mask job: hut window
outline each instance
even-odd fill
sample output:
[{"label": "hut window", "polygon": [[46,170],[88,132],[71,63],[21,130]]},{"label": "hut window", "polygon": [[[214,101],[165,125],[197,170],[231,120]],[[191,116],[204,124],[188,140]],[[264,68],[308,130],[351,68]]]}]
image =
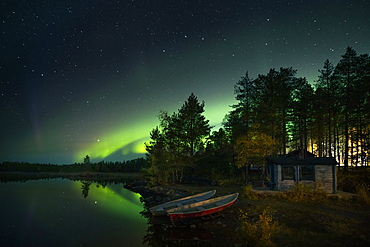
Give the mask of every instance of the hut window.
[{"label": "hut window", "polygon": [[312,165],[304,165],[306,166],[301,166],[300,169],[300,180],[314,180],[315,178],[314,166]]},{"label": "hut window", "polygon": [[283,168],[282,176],[282,180],[294,180],[295,175],[295,171],[294,166],[285,166],[281,167]]}]

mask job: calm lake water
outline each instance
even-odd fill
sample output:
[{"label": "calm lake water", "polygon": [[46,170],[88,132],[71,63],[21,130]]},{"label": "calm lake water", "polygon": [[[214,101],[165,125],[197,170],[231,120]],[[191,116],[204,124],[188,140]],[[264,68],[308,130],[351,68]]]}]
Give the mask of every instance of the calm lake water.
[{"label": "calm lake water", "polygon": [[65,179],[52,179],[48,180],[31,180],[22,183],[14,182],[0,183],[0,246],[87,246],[91,247],[98,246],[147,246],[142,243],[148,229],[148,219],[140,215],[144,208],[140,201],[140,195],[123,188],[123,184],[110,184],[102,185],[97,183],[77,181]]}]

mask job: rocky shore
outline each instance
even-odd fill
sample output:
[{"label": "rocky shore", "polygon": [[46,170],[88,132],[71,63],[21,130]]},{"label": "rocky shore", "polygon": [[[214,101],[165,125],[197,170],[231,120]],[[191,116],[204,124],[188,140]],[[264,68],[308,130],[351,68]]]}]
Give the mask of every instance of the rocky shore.
[{"label": "rocky shore", "polygon": [[145,205],[148,208],[158,204],[167,202],[173,200],[188,196],[190,195],[187,191],[176,189],[177,188],[163,187],[159,186],[150,188],[147,186],[147,182],[143,180],[139,180],[141,181],[135,181],[125,185],[124,187],[127,189],[136,193],[138,193],[142,196],[141,200]]},{"label": "rocky shore", "polygon": [[[240,201],[231,207],[224,210],[220,214],[200,220],[196,221],[180,223],[177,225],[170,225],[171,223],[168,218],[157,221],[148,211],[146,217],[148,217],[150,222],[157,222],[153,225],[159,224],[166,225],[166,229],[171,232],[169,239],[172,241],[187,241],[185,242],[194,241],[195,246],[229,246],[233,247],[238,246],[242,246],[239,234],[240,225],[238,217],[239,208],[242,206],[243,202]],[[142,196],[141,200],[146,208],[173,200],[192,195],[188,191],[168,186],[149,187],[145,181],[141,180],[126,184],[124,187],[129,190],[138,193]],[[173,239],[173,235],[180,235],[182,239]]]}]

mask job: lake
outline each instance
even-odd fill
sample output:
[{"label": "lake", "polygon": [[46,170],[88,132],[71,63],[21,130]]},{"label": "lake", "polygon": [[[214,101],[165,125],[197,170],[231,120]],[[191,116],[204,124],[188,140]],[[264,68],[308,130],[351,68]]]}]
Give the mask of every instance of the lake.
[{"label": "lake", "polygon": [[148,219],[143,216],[144,207],[140,200],[141,196],[124,188],[122,183],[116,184],[105,183],[101,184],[87,181],[79,181],[57,178],[58,179],[29,180],[25,182],[14,182],[0,183],[0,246],[7,246],[114,246],[148,246],[142,242],[146,238],[148,227]]}]

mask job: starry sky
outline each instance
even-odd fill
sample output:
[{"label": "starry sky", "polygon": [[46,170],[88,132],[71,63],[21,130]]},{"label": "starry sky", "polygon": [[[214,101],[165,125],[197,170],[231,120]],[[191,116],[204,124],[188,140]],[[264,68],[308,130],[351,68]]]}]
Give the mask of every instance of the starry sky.
[{"label": "starry sky", "polygon": [[200,101],[205,101],[205,115],[215,129],[219,128],[225,115],[231,110],[230,105],[235,104],[234,85],[248,71],[251,78],[256,78],[258,74],[266,74],[270,68],[291,67],[298,70],[297,76],[305,77],[314,85],[324,61],[328,58],[335,66],[349,45],[359,54],[370,53],[370,1],[348,0],[275,1],[271,0],[220,1],[216,0],[114,0],[66,0],[50,1],[22,0],[7,0],[0,4],[1,31],[0,36],[0,161],[21,161],[35,163],[68,164],[82,161],[87,154],[93,161],[121,161],[144,156],[145,151],[143,143],[149,140],[149,133],[159,123],[157,116],[160,110],[176,112],[193,91]]}]

